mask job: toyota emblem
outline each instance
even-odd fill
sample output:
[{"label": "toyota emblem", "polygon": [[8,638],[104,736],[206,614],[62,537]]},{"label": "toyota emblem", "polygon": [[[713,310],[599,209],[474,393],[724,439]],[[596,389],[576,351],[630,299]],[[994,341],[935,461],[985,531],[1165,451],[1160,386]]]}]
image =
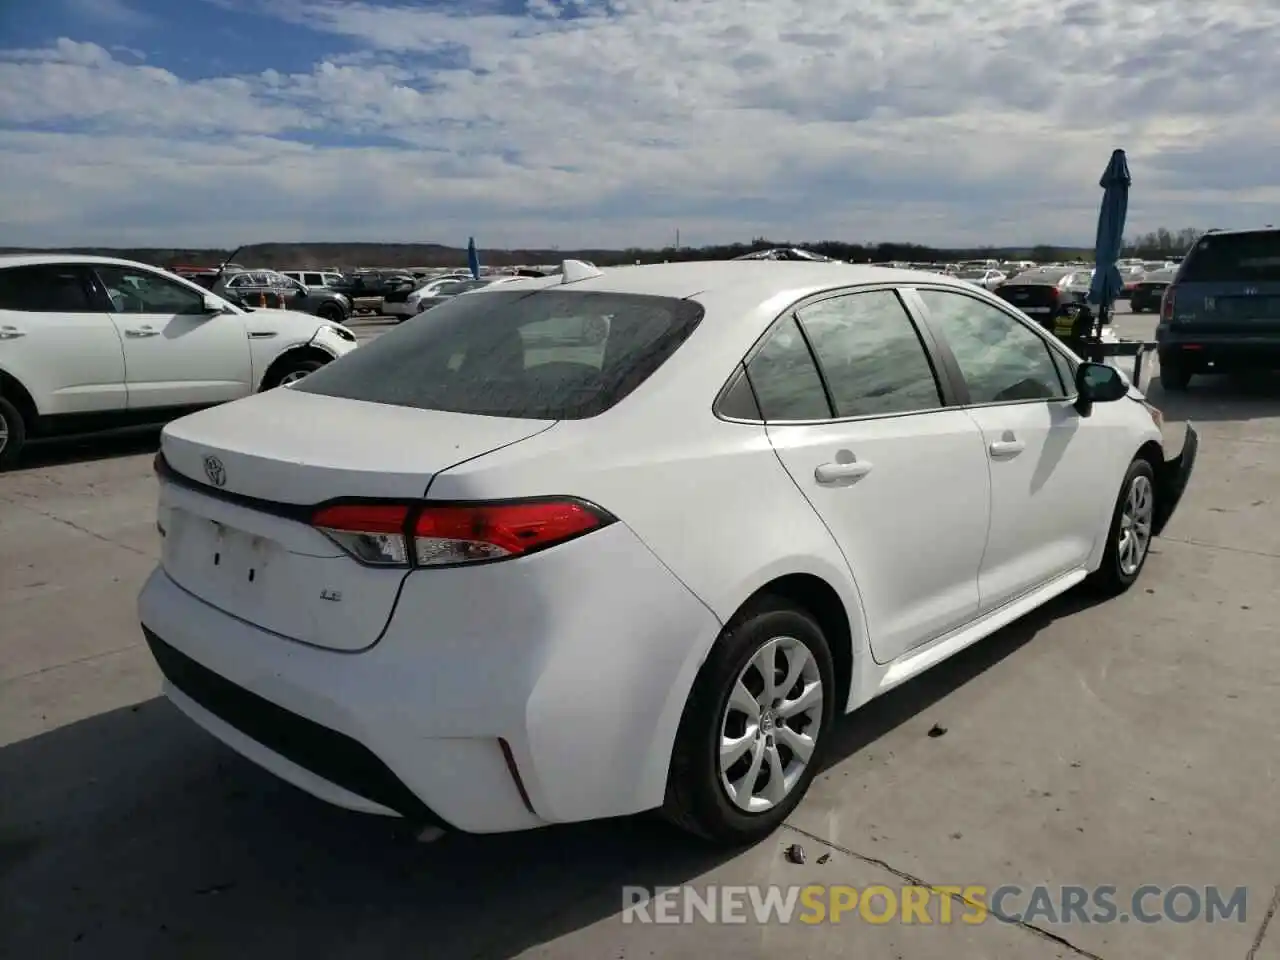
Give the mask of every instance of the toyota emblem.
[{"label": "toyota emblem", "polygon": [[227,481],[225,468],[221,460],[214,456],[205,456],[203,463],[204,469],[206,476],[211,484],[216,487],[223,487]]}]

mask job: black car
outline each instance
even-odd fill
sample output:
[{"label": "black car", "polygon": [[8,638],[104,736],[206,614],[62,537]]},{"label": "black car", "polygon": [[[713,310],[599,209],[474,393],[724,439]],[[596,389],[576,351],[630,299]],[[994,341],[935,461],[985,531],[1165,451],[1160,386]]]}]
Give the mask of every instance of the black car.
[{"label": "black car", "polygon": [[1271,370],[1280,369],[1280,228],[1242,230],[1214,230],[1203,236],[1186,255],[1164,294],[1156,334],[1162,386],[1168,390],[1185,390],[1194,374],[1209,372],[1228,372],[1247,368]]},{"label": "black car", "polygon": [[1022,273],[997,287],[993,292],[1028,315],[1047,329],[1061,336],[1069,335],[1076,318],[1079,305],[1084,302],[1085,295],[1082,289],[1072,285],[1072,277],[1081,272],[1080,268],[1067,267],[1063,268],[1042,268]]},{"label": "black car", "polygon": [[278,307],[310,313],[335,323],[346,323],[352,312],[352,300],[329,287],[308,287],[276,271],[264,270],[225,271],[210,280],[209,287],[213,292],[246,306]]},{"label": "black car", "polygon": [[1160,270],[1144,274],[1133,286],[1130,292],[1130,305],[1132,313],[1154,312],[1158,310],[1165,291],[1172,281],[1174,274],[1173,270]]},{"label": "black car", "polygon": [[421,285],[411,274],[398,272],[392,273],[384,273],[369,271],[344,276],[341,282],[332,284],[331,288],[352,299],[384,297],[396,291],[411,290]]}]

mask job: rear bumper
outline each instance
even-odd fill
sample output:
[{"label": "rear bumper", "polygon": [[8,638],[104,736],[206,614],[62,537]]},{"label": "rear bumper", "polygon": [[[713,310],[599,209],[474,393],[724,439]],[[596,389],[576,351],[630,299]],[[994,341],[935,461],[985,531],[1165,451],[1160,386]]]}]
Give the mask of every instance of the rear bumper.
[{"label": "rear bumper", "polygon": [[408,317],[414,316],[418,311],[418,306],[417,302],[388,302],[384,301],[382,307],[382,313],[385,315]]},{"label": "rear bumper", "polygon": [[1171,360],[1194,369],[1204,369],[1210,366],[1220,370],[1280,370],[1280,328],[1273,332],[1254,335],[1242,334],[1207,334],[1174,329],[1162,324],[1157,327],[1156,338],[1163,363]]},{"label": "rear bumper", "polygon": [[416,571],[408,577],[383,639],[363,653],[328,651],[289,641],[215,609],[174,583],[161,568],[152,573],[139,599],[140,619],[172,699],[188,716],[248,758],[322,799],[341,806],[469,832],[498,832],[641,812],[662,804],[672,743],[693,677],[721,624],[621,523],[533,557],[473,570]]},{"label": "rear bumper", "polygon": [[1165,461],[1157,473],[1157,510],[1153,526],[1153,535],[1160,535],[1176,510],[1188,485],[1198,455],[1198,433],[1189,422],[1185,428],[1182,448],[1178,455]]}]

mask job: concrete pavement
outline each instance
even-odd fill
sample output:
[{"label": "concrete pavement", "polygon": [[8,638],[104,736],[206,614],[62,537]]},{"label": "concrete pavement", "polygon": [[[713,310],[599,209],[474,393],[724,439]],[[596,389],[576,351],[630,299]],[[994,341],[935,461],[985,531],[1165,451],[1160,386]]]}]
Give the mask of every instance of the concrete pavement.
[{"label": "concrete pavement", "polygon": [[[1280,384],[1203,381],[1179,398],[1148,391],[1171,417],[1196,419],[1203,441],[1194,483],[1136,589],[1118,600],[1092,606],[1073,594],[843,721],[835,761],[783,831],[739,855],[712,854],[644,818],[502,837],[450,837],[430,846],[412,844],[395,823],[332,810],[241,761],[157,698],[158,676],[138,636],[133,600],[157,553],[150,458],[155,432],[40,449],[26,468],[0,477],[0,957],[275,957],[283,953],[327,958],[521,956],[551,958],[753,956],[945,958],[1280,958],[1280,931],[1265,929],[1280,875],[1276,767],[1280,735],[1280,649],[1273,640],[1280,613]],[[1125,896],[1143,884],[1248,887],[1244,923],[985,924],[653,925],[621,922],[623,885],[816,883],[897,886],[915,880],[934,885],[1110,884]],[[782,856],[791,843],[808,853],[802,866]],[[1117,321],[1136,332],[1150,317]]]}]

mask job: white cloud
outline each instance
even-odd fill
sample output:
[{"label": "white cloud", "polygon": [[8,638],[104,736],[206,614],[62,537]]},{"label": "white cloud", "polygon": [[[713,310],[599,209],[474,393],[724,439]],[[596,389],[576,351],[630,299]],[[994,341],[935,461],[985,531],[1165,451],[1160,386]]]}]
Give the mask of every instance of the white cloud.
[{"label": "white cloud", "polygon": [[[61,40],[49,49],[0,52],[0,140],[7,172],[0,217],[31,242],[99,242],[127,231],[133,242],[229,242],[252,239],[440,239],[475,233],[490,244],[663,244],[679,229],[690,243],[767,236],[961,243],[1091,240],[1099,192],[1096,181],[1113,146],[1126,146],[1135,178],[1130,220],[1134,230],[1188,224],[1223,226],[1269,221],[1280,183],[1272,157],[1280,146],[1280,125],[1264,93],[1280,86],[1280,11],[1252,0],[1221,0],[1210,8],[1187,0],[1157,0],[1137,6],[1116,0],[1014,0],[974,8],[938,0],[630,0],[530,0],[525,16],[503,15],[496,1],[428,9],[335,0],[217,0],[230,7],[254,6],[316,35],[316,63],[302,73],[267,72],[190,81],[149,65],[121,61],[94,44]],[[14,128],[73,124],[65,134]],[[112,184],[107,194],[92,185],[96,175]],[[217,201],[233,183],[236,203]],[[196,197],[214,206],[193,216]]]}]

